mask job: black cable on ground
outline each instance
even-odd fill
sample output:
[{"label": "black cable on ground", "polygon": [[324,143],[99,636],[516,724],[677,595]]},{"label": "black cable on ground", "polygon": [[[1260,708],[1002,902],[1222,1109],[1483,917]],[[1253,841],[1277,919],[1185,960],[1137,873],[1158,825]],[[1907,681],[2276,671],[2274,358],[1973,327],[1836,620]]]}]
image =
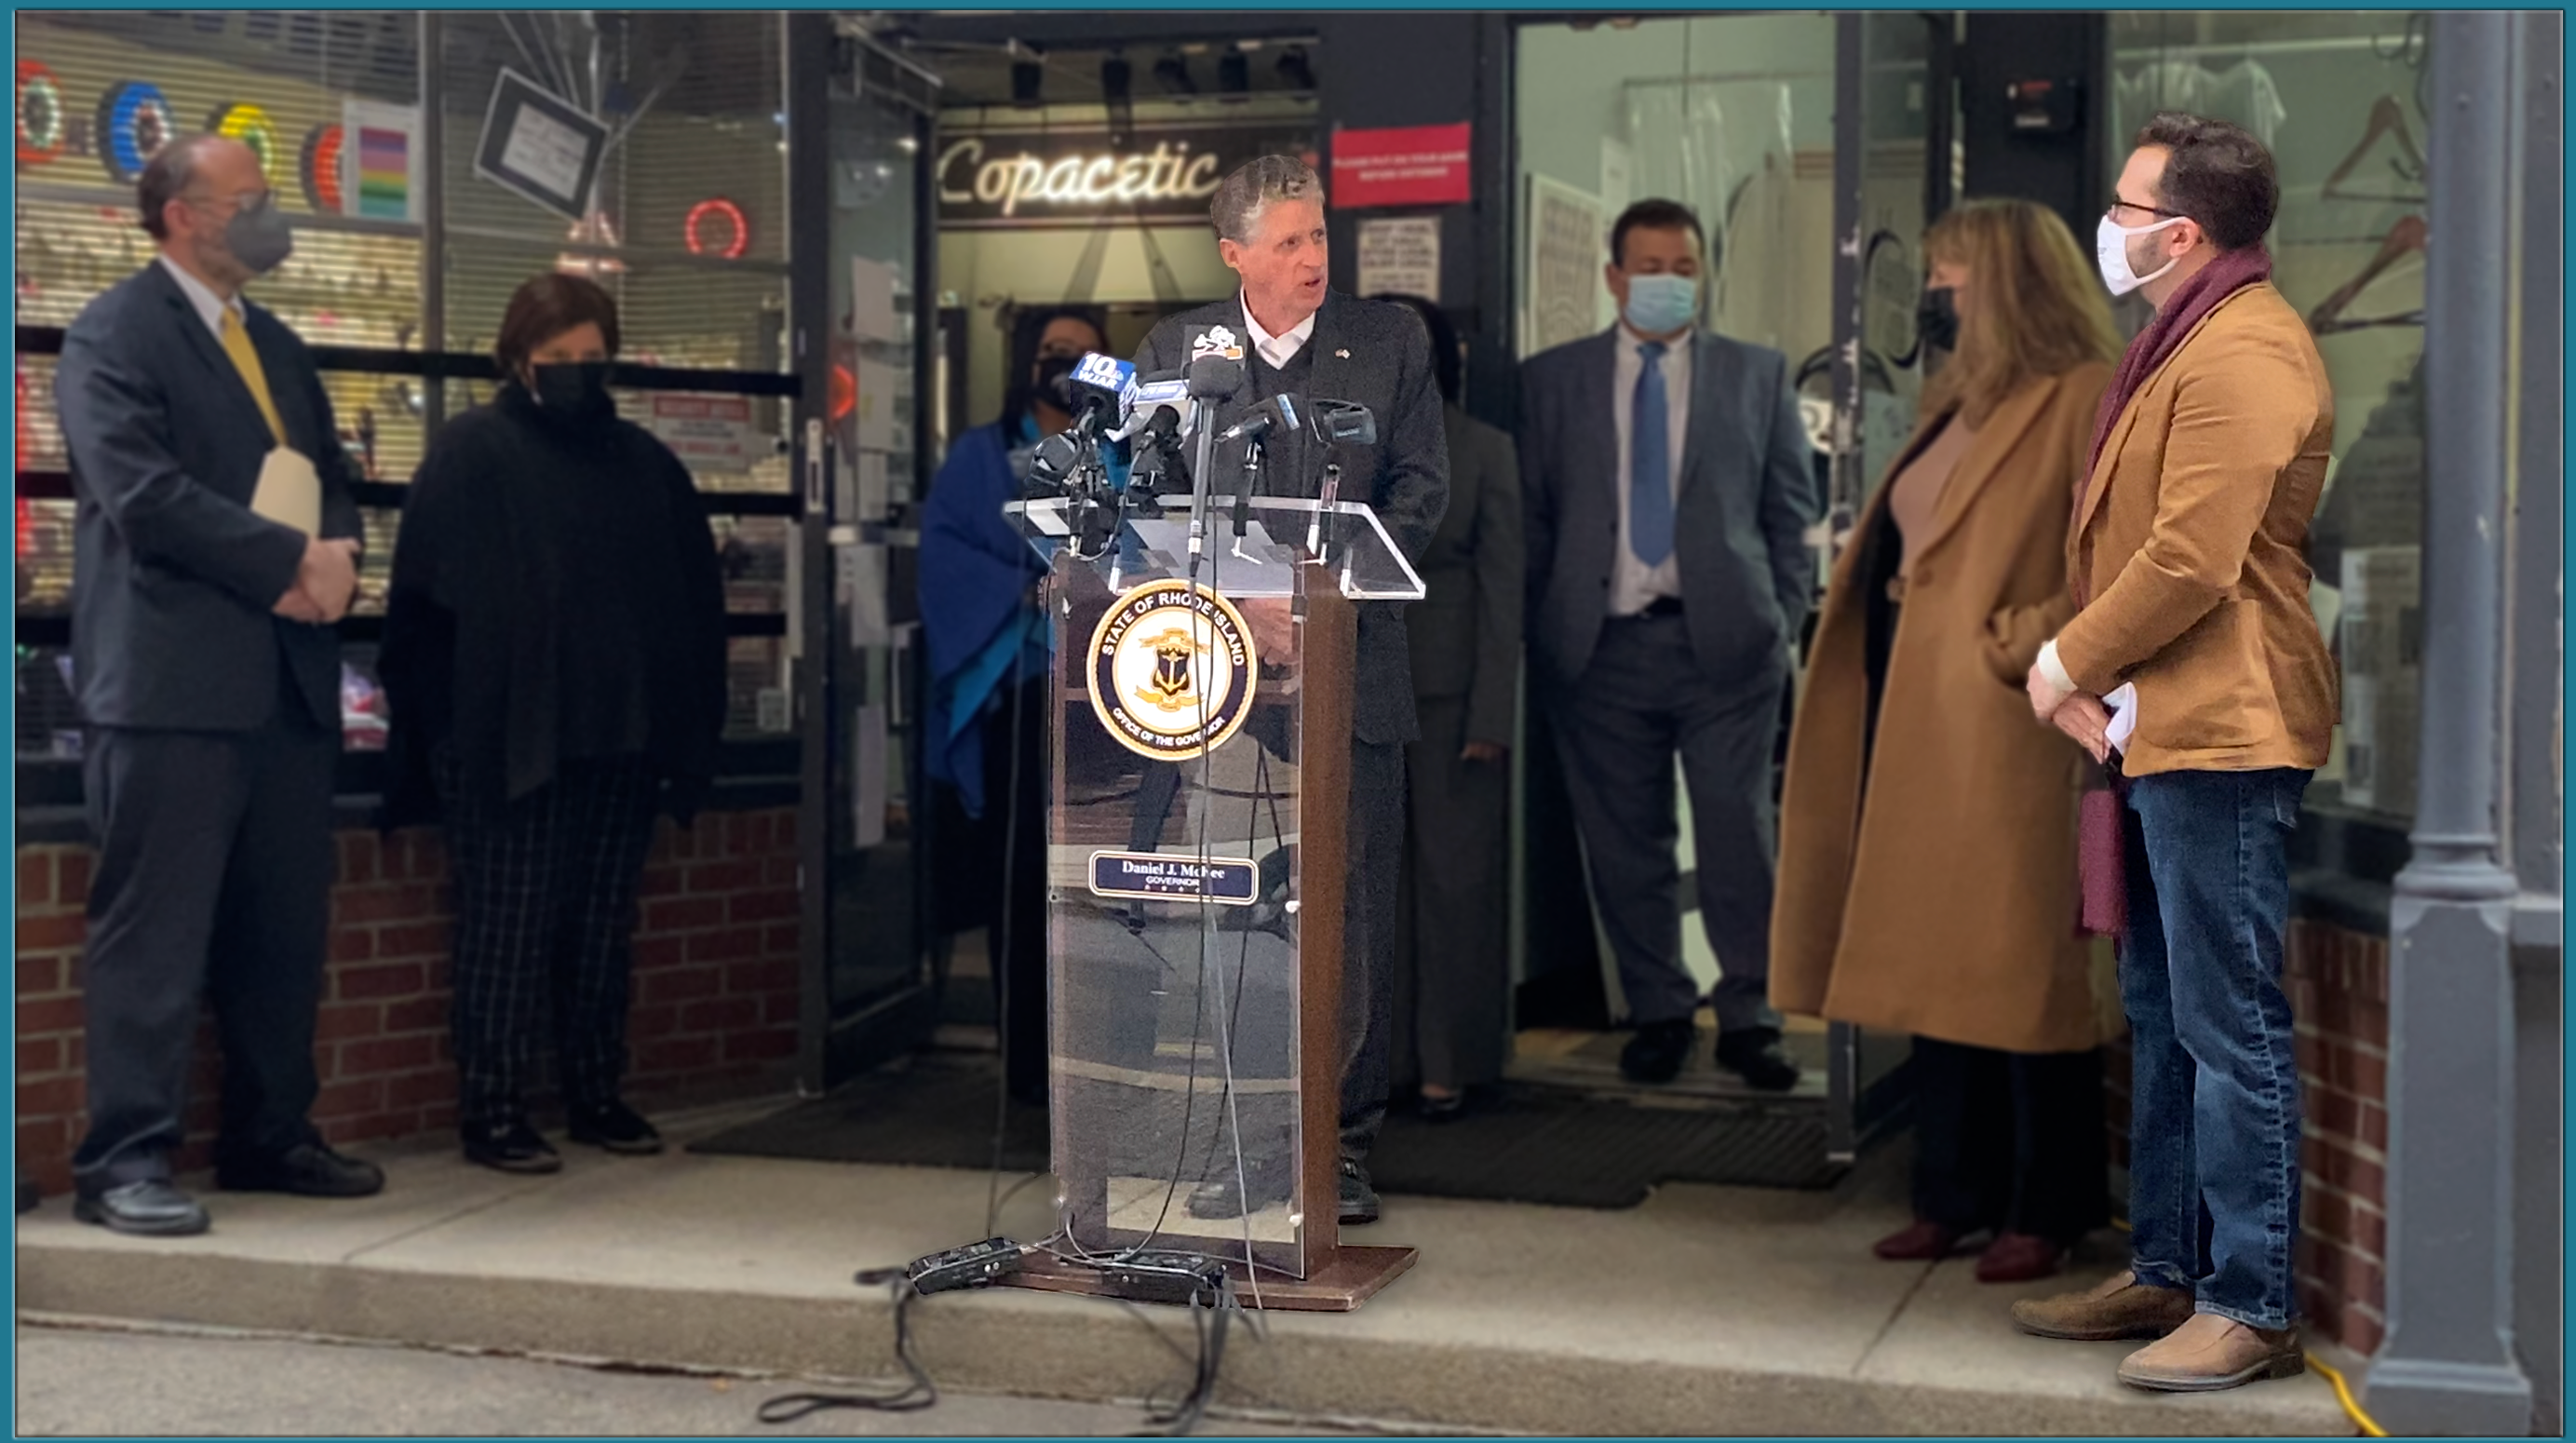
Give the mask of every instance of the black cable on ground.
[{"label": "black cable on ground", "polygon": [[845,1409],[885,1412],[911,1412],[926,1409],[938,1402],[937,1388],[918,1359],[909,1324],[909,1309],[920,1295],[898,1269],[891,1273],[873,1272],[857,1275],[863,1284],[891,1279],[896,1359],[906,1375],[903,1387],[880,1393],[839,1393],[809,1392],[781,1395],[762,1404],[756,1416],[762,1424],[783,1425],[823,1411]]}]

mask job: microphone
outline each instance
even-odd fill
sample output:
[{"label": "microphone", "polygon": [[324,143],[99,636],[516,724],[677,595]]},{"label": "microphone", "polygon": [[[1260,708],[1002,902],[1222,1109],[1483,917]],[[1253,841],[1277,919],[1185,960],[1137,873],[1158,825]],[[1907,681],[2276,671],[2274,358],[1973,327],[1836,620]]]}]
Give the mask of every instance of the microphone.
[{"label": "microphone", "polygon": [[1179,450],[1178,434],[1184,425],[1183,408],[1193,404],[1184,397],[1177,407],[1170,403],[1159,405],[1136,425],[1136,460],[1128,491],[1142,502],[1153,502],[1178,471],[1181,487],[1188,485],[1188,471]]},{"label": "microphone", "polygon": [[1184,372],[1176,370],[1137,378],[1122,393],[1118,428],[1103,434],[1103,439],[1113,441],[1129,440],[1141,433],[1158,409],[1179,408],[1178,419],[1185,426],[1193,406],[1189,398],[1188,381]]},{"label": "microphone", "polygon": [[1185,373],[1189,397],[1200,404],[1201,423],[1195,427],[1195,455],[1191,470],[1191,514],[1189,532],[1190,580],[1194,586],[1203,553],[1209,478],[1212,474],[1216,408],[1241,390],[1246,378],[1241,341],[1225,326],[1193,327],[1187,329],[1190,357]]},{"label": "microphone", "polygon": [[1304,425],[1307,409],[1302,399],[1292,394],[1280,393],[1262,399],[1247,413],[1243,420],[1217,437],[1219,442],[1261,441],[1275,430],[1283,434],[1294,434]]},{"label": "microphone", "polygon": [[1121,401],[1134,382],[1135,371],[1132,364],[1101,353],[1086,353],[1067,379],[1080,421],[1078,428],[1089,434],[1098,435],[1104,412],[1125,419]]},{"label": "microphone", "polygon": [[1080,468],[1083,447],[1070,431],[1044,437],[1035,448],[1031,462],[1029,491],[1037,495],[1049,495],[1061,490]]},{"label": "microphone", "polygon": [[1366,406],[1343,400],[1318,399],[1308,402],[1311,431],[1316,440],[1326,445],[1342,444],[1373,446],[1378,442],[1374,415]]}]

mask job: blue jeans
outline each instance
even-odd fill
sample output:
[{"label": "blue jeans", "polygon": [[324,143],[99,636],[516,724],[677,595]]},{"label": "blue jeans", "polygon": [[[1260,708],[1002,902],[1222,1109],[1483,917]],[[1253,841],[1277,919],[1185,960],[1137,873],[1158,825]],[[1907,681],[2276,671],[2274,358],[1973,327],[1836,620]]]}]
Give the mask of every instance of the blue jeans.
[{"label": "blue jeans", "polygon": [[2138,778],[2128,790],[2128,927],[2118,967],[2134,1052],[2130,1164],[2133,1270],[2143,1284],[2195,1290],[2198,1309],[2266,1330],[2286,1329],[2297,1316],[2293,1264],[2301,1194],[2301,1104],[2290,1008],[2280,985],[2288,914],[2287,846],[2310,774],[2292,769],[2238,773],[2182,772]]}]

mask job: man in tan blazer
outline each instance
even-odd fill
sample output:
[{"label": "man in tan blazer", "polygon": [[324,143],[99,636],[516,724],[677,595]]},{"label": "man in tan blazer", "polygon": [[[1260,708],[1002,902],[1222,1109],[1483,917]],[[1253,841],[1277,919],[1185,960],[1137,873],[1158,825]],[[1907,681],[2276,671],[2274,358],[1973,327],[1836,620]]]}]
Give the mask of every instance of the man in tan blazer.
[{"label": "man in tan blazer", "polygon": [[2300,1099],[2290,1010],[2279,981],[2288,915],[2287,846],[2310,774],[2324,761],[2337,713],[2335,673],[2309,607],[2305,536],[2321,492],[2334,426],[2326,369],[2301,319],[2272,285],[2263,244],[2279,199],[2271,156],[2235,126],[2167,113],[2142,130],[2099,231],[2097,255],[2112,291],[2140,290],[2157,315],[2132,346],[2105,401],[2087,483],[2075,507],[2067,560],[2078,613],[2042,651],[2027,682],[2033,707],[2125,778],[2125,846],[2087,850],[2126,873],[2121,989],[2133,1034],[2131,1270],[2092,1292],[2016,1306],[2024,1330],[2056,1338],[2160,1338],[2122,1363],[2121,1380],[2146,1389],[2201,1392],[2301,1371],[2292,1262],[2300,1211]]}]

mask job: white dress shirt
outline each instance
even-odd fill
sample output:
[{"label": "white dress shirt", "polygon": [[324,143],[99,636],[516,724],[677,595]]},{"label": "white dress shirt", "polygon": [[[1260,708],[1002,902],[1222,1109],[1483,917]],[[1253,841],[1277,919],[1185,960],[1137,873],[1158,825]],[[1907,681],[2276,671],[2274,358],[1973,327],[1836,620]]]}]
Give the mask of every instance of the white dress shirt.
[{"label": "white dress shirt", "polygon": [[222,332],[222,314],[229,309],[238,319],[244,316],[243,306],[238,294],[229,301],[220,298],[203,282],[174,261],[165,252],[157,260],[174,278],[208,329],[220,340]]},{"label": "white dress shirt", "polygon": [[[1644,364],[1641,348],[1644,342],[1624,324],[1618,326],[1613,385],[1613,403],[1617,450],[1615,479],[1618,513],[1618,538],[1609,602],[1609,614],[1615,617],[1634,616],[1661,598],[1681,597],[1676,548],[1659,566],[1647,567],[1632,550],[1631,493],[1635,394]],[[1669,479],[1677,509],[1691,394],[1693,330],[1667,343],[1660,364],[1668,412],[1667,440]]]},{"label": "white dress shirt", "polygon": [[1245,300],[1243,304],[1244,315],[1257,352],[1273,369],[1284,369],[1310,340],[1315,326],[1315,314],[1311,314],[1279,336],[1274,336],[1265,330]]}]

